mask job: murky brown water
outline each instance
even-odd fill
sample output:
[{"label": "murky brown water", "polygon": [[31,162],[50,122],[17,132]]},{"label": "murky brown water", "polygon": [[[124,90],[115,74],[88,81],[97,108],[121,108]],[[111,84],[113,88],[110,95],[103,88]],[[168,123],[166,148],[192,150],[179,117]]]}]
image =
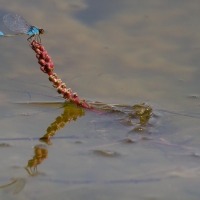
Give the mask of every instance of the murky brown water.
[{"label": "murky brown water", "polygon": [[[0,195],[2,199],[97,199],[142,199],[149,200],[166,199],[196,200],[200,198],[199,187],[199,158],[200,152],[199,145],[200,141],[199,132],[200,111],[199,106],[199,68],[200,60],[199,9],[200,3],[196,1],[134,1],[130,0],[120,1],[115,0],[103,1],[60,0],[56,1],[19,1],[1,0],[0,19],[5,13],[13,12],[22,16],[34,25],[44,28],[46,32],[42,37],[42,43],[50,54],[55,65],[55,71],[63,81],[82,98],[92,102],[97,101],[105,103],[100,105],[101,113],[89,111],[66,103],[59,97],[49,81],[47,76],[41,72],[34,53],[29,46],[25,36],[9,38],[1,37],[0,63],[0,72],[2,76],[0,82],[0,125],[1,129],[0,144]],[[151,115],[139,115],[136,110],[132,110],[132,106],[144,102],[153,109]],[[53,137],[49,140],[39,140],[46,135]],[[2,22],[0,24],[0,30],[6,30]]]}]

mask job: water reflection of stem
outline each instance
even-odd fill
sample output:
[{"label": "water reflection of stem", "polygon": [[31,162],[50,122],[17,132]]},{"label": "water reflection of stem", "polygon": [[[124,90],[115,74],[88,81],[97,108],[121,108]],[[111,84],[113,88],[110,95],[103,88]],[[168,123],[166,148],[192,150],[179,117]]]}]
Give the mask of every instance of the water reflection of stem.
[{"label": "water reflection of stem", "polygon": [[56,132],[62,128],[64,128],[64,126],[72,121],[76,121],[78,117],[81,117],[85,115],[85,114],[84,110],[80,107],[75,106],[74,104],[69,104],[69,103],[64,106],[64,110],[62,114],[56,118],[54,122],[47,128],[46,133],[43,137],[40,138],[41,141],[45,142],[49,145],[51,144],[50,142],[50,138],[54,136]]},{"label": "water reflection of stem", "polygon": [[25,168],[29,175],[34,176],[38,174],[37,167],[39,165],[48,157],[48,151],[45,147],[41,146],[35,146],[34,149],[34,154],[33,158],[28,161],[27,167],[25,167]]},{"label": "water reflection of stem", "polygon": [[[100,103],[90,103],[90,105],[91,105],[97,109],[103,111],[105,115],[106,114],[118,113],[120,117],[121,116],[124,116],[118,121],[122,124],[130,126],[130,125],[135,126],[136,124],[141,126],[145,126],[148,122],[152,115],[152,108],[149,106],[143,103],[141,104],[137,104],[133,106],[121,105],[111,105]],[[56,132],[72,121],[76,121],[78,117],[81,117],[85,115],[85,112],[83,108],[79,107],[78,107],[74,104],[67,102],[66,102],[63,113],[55,119],[55,121],[47,128],[46,132],[40,139],[40,141],[44,142],[49,145],[51,145],[50,138],[54,136]]]}]

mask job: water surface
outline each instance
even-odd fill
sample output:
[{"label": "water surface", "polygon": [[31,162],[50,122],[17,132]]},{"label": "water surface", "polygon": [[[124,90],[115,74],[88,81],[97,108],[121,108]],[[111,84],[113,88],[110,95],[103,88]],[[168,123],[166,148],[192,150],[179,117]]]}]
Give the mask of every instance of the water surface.
[{"label": "water surface", "polygon": [[[199,199],[200,195],[199,190],[199,129],[199,63],[200,44],[199,27],[199,1],[170,1],[164,0],[140,1],[136,0],[114,1],[69,0],[49,1],[18,1],[2,0],[1,5],[0,18],[6,13],[17,13],[34,25],[44,28],[46,32],[42,37],[42,42],[55,64],[55,71],[62,80],[75,92],[82,98],[92,102],[97,101],[113,106],[113,109],[99,113],[86,110],[64,103],[50,83],[47,76],[41,72],[34,53],[26,40],[26,36],[7,38],[1,37],[0,63],[0,72],[2,76],[0,82],[0,125],[1,129],[0,144],[1,151],[0,156],[1,163],[0,170],[0,194],[2,199],[87,199],[160,199]],[[152,116],[147,122],[141,125],[139,117],[133,115],[130,121],[127,117],[132,106],[143,102],[152,107]],[[46,133],[53,137],[48,141],[40,140]],[[6,27],[0,22],[1,30],[6,31]],[[127,106],[118,107],[114,104]]]}]

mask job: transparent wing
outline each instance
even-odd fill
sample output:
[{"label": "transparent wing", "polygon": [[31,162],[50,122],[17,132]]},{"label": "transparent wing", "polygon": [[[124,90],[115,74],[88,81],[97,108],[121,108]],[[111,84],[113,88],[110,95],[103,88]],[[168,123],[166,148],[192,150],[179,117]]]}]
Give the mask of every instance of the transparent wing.
[{"label": "transparent wing", "polygon": [[25,20],[20,16],[18,15],[12,14],[8,14],[4,16],[3,19],[4,24],[12,31],[18,33],[27,33],[31,27],[31,25]]},{"label": "transparent wing", "polygon": [[21,191],[24,187],[26,183],[26,180],[23,178],[15,178],[17,179],[12,179],[12,182],[6,185],[0,186],[0,190],[5,193],[10,193],[17,194],[21,192]]}]

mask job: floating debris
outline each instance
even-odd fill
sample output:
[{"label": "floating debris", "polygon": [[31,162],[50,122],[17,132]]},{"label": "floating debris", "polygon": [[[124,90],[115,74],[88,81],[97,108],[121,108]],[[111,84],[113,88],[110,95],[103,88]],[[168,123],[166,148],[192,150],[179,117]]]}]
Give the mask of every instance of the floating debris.
[{"label": "floating debris", "polygon": [[0,143],[0,147],[10,147],[12,145],[5,143]]},{"label": "floating debris", "polygon": [[109,157],[113,157],[121,155],[117,152],[108,150],[93,150],[94,153],[98,155]]}]

